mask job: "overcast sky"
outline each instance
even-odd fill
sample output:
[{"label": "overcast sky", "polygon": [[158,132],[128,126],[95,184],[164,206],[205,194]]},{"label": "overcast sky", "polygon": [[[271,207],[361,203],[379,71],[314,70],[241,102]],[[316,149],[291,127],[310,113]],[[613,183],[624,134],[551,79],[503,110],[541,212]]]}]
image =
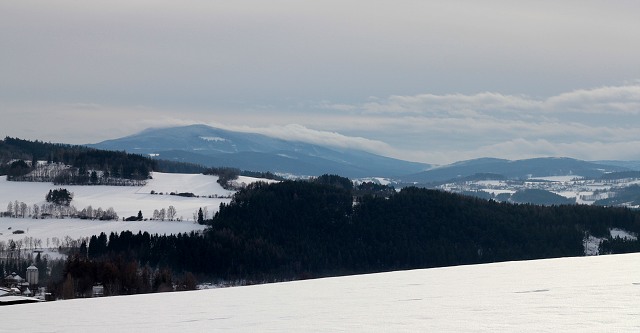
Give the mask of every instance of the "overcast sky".
[{"label": "overcast sky", "polygon": [[0,1],[0,135],[67,143],[93,143],[136,133],[146,128],[199,123],[366,150],[409,160],[440,164],[478,157],[523,158],[542,156],[565,156],[590,160],[607,159],[640,160],[640,1],[565,0],[561,1],[458,0],[440,1],[420,0],[304,1],[118,0],[100,1],[64,0]]}]

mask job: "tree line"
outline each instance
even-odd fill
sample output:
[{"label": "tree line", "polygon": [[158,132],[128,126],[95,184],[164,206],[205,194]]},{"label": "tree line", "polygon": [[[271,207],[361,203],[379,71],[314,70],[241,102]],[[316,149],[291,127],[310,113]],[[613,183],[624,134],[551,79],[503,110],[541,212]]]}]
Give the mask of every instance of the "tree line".
[{"label": "tree line", "polygon": [[[156,162],[151,158],[124,152],[100,150],[82,146],[24,140],[16,138],[7,137],[0,141],[0,175],[6,174],[9,180],[38,181],[50,181],[60,184],[96,184],[104,179],[115,178],[138,180],[148,179],[152,170],[156,169]],[[54,169],[56,172],[52,174],[50,168],[42,168],[38,174],[26,176],[32,171],[37,169],[39,161],[45,161],[47,165],[55,164],[69,167]],[[98,171],[102,177],[98,179]]]}]

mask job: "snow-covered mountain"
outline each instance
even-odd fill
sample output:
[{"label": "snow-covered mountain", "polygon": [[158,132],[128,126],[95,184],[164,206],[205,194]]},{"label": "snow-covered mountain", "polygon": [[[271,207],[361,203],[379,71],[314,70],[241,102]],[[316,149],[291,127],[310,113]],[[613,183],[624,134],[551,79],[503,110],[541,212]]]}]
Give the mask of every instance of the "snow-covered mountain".
[{"label": "snow-covered mountain", "polygon": [[638,332],[640,328],[640,254],[627,254],[499,263],[416,270],[197,291],[72,300],[4,307],[2,329],[9,331],[48,332],[198,332],[221,331],[246,332],[563,332]]},{"label": "snow-covered mountain", "polygon": [[228,166],[253,171],[268,171],[291,174],[316,176],[327,173],[351,177],[391,177],[414,173],[428,169],[429,165],[390,158],[355,149],[343,149],[300,142],[278,139],[259,134],[229,131],[204,125],[193,125],[189,126],[145,130],[140,133],[130,136],[89,145],[98,149],[117,150],[124,150],[131,153],[148,154],[158,158],[195,163],[207,166]]}]

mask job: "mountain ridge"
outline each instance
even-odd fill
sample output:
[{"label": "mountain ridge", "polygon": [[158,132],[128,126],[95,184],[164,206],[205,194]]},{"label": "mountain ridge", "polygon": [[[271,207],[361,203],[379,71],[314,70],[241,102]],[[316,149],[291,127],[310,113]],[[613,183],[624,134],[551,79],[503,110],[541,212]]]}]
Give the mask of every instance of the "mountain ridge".
[{"label": "mountain ridge", "polygon": [[627,171],[632,170],[621,163],[617,164],[603,164],[564,157],[539,157],[530,159],[514,160],[491,158],[482,158],[457,162],[447,165],[437,167],[424,171],[400,177],[400,182],[425,184],[460,179],[478,174],[491,174],[500,175],[508,179],[525,179],[533,177],[561,176],[572,175],[587,177],[597,177],[609,172]]},{"label": "mountain ridge", "polygon": [[133,135],[87,145],[94,148],[113,150],[121,150],[169,160],[196,163],[208,166],[217,166],[233,167],[251,171],[270,171],[280,173],[314,176],[327,173],[338,174],[349,177],[386,177],[390,178],[418,172],[430,168],[429,164],[405,161],[370,153],[362,150],[334,147],[276,138],[260,134],[231,131],[200,124],[166,128],[150,128]]},{"label": "mountain ridge", "polygon": [[460,161],[447,165],[435,165],[407,161],[383,156],[361,150],[309,143],[295,140],[286,140],[261,134],[232,131],[201,124],[161,128],[147,128],[136,134],[86,145],[95,148],[113,150],[121,150],[167,160],[194,163],[211,167],[232,167],[250,171],[268,171],[299,176],[316,176],[322,174],[337,174],[351,178],[381,177],[395,180],[400,184],[410,184],[421,185],[464,178],[479,174],[492,174],[501,175],[507,179],[523,179],[534,177],[575,175],[587,177],[597,177],[606,173],[640,169],[640,161],[585,161],[567,157],[541,157],[517,160],[488,157]]}]

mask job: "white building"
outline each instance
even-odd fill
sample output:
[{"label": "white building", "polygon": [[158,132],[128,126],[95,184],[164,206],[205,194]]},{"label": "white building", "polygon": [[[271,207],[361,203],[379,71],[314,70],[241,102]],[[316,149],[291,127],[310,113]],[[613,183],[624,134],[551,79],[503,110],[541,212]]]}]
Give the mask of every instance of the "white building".
[{"label": "white building", "polygon": [[37,266],[32,265],[27,268],[26,277],[26,279],[30,286],[31,285],[38,285],[38,281],[39,273]]}]

